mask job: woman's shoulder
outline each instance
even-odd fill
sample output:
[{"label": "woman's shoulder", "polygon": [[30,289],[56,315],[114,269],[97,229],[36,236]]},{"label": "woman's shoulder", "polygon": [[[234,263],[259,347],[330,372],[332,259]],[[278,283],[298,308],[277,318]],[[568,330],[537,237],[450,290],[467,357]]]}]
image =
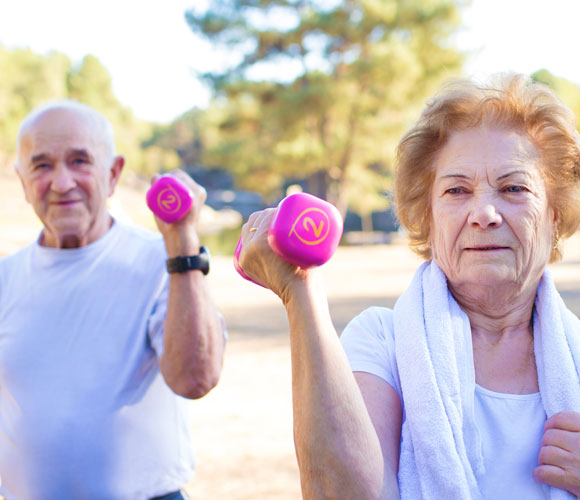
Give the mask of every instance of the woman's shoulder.
[{"label": "woman's shoulder", "polygon": [[393,310],[387,307],[373,306],[364,310],[352,319],[348,324],[343,333],[344,333],[352,329],[358,329],[373,332],[379,335],[392,334],[393,330]]},{"label": "woman's shoulder", "polygon": [[341,336],[341,342],[351,367],[351,371],[365,372],[378,376],[392,386],[400,394],[400,383],[395,352],[393,318],[393,310],[385,307],[370,307],[351,320],[344,330]]},{"label": "woman's shoulder", "polygon": [[342,332],[341,341],[345,350],[352,352],[359,351],[366,351],[367,353],[390,352],[394,353],[394,340],[393,311],[385,307],[370,307],[359,314],[350,321]]}]

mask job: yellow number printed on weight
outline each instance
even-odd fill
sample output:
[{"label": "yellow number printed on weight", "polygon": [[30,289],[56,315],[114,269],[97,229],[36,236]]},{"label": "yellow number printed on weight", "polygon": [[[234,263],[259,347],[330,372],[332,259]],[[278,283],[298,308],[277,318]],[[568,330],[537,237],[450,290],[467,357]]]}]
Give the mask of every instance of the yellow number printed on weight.
[{"label": "yellow number printed on weight", "polygon": [[[289,237],[293,234],[303,243],[307,245],[316,245],[324,241],[328,234],[330,226],[328,216],[324,210],[312,206],[311,208],[305,209],[295,220],[288,235]],[[315,219],[318,219],[318,225],[316,224]],[[298,223],[302,220],[302,224]]]},{"label": "yellow number printed on weight", "polygon": [[309,225],[312,229],[316,237],[319,238],[322,231],[324,225],[324,221],[321,220],[319,225],[318,228],[311,217],[305,217],[304,219],[303,226],[306,231],[309,231]]},{"label": "yellow number printed on weight", "polygon": [[157,200],[160,207],[167,213],[173,213],[177,212],[180,208],[181,204],[181,200],[173,188],[169,187],[160,191]]}]

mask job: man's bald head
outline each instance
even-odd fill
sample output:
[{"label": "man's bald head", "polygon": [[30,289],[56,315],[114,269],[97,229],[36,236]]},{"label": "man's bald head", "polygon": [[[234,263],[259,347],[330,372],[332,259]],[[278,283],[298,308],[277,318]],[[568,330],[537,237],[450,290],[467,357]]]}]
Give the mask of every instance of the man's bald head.
[{"label": "man's bald head", "polygon": [[123,157],[115,156],[112,127],[104,117],[86,105],[71,101],[59,101],[47,105],[34,111],[25,119],[20,128],[18,142],[18,156],[16,171],[21,181],[27,201],[31,204],[45,227],[40,240],[41,245],[58,248],[74,248],[84,246],[98,239],[108,231],[112,222],[106,208],[107,198],[113,194],[124,165]]},{"label": "man's bald head", "polygon": [[23,121],[20,126],[18,135],[16,168],[21,169],[21,150],[24,142],[26,142],[31,131],[42,128],[43,123],[50,121],[51,128],[58,127],[60,122],[69,126],[72,122],[90,131],[95,143],[110,160],[111,164],[115,156],[114,132],[111,124],[104,116],[85,104],[72,100],[60,100],[48,103],[32,111]]}]

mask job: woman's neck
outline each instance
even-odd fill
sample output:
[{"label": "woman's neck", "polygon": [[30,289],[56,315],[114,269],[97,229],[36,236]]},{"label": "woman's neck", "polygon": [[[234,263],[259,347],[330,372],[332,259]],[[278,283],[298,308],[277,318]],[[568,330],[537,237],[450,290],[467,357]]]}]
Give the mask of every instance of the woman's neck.
[{"label": "woman's neck", "polygon": [[510,290],[500,287],[469,287],[469,293],[464,293],[460,290],[454,289],[449,285],[452,294],[470,320],[476,381],[481,386],[498,393],[526,394],[538,392],[537,377],[533,348],[533,310],[537,286],[527,292]]},{"label": "woman's neck", "polygon": [[485,335],[491,341],[497,341],[505,334],[509,335],[527,333],[531,322],[537,287],[537,283],[524,289],[512,287],[492,286],[472,286],[455,288],[449,283],[449,288],[456,301],[469,318],[472,331],[480,335]]}]

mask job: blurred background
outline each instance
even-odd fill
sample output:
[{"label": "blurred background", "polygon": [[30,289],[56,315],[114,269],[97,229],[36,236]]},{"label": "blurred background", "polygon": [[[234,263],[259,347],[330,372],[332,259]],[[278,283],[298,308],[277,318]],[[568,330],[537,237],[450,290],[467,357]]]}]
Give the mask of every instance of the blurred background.
[{"label": "blurred background", "polygon": [[551,86],[576,111],[580,111],[580,65],[573,63],[577,20],[580,16],[580,4],[574,0],[376,0],[203,0],[133,1],[26,0],[0,3],[0,172],[3,188],[0,221],[4,239],[2,254],[30,239],[28,227],[39,228],[29,210],[19,205],[18,191],[11,183],[18,125],[31,109],[50,99],[71,98],[83,101],[105,114],[115,126],[118,151],[128,158],[121,189],[110,205],[113,213],[152,228],[154,224],[141,199],[152,173],[182,167],[209,190],[203,230],[205,241],[215,253],[232,254],[242,222],[251,212],[276,203],[291,189],[305,190],[335,203],[345,218],[344,244],[389,243],[398,227],[389,202],[394,147],[425,101],[444,80],[461,75],[482,79],[498,71],[520,71]]},{"label": "blurred background", "polygon": [[[305,190],[335,203],[346,220],[342,245],[323,271],[333,320],[339,334],[351,318],[370,305],[390,306],[406,287],[420,260],[408,250],[389,203],[395,147],[402,134],[417,117],[427,98],[446,80],[461,75],[482,80],[497,72],[517,71],[550,85],[578,116],[580,112],[580,68],[575,55],[580,4],[577,0],[244,0],[100,0],[94,3],[81,0],[5,0],[0,4],[0,255],[15,251],[36,238],[41,226],[24,199],[13,169],[19,123],[31,109],[50,99],[71,98],[87,103],[107,116],[115,129],[118,152],[126,156],[126,167],[109,209],[118,217],[154,229],[154,222],[144,199],[151,174],[181,167],[208,189],[208,201],[202,217],[202,238],[214,256],[208,278],[215,300],[225,317],[230,335],[221,383],[207,396],[191,403],[191,425],[198,460],[197,477],[186,487],[194,500],[299,500],[300,488],[292,436],[291,375],[286,315],[274,294],[238,277],[231,260],[242,222],[254,211],[277,203],[290,190]],[[564,261],[553,266],[553,276],[569,307],[580,314],[580,239],[577,234],[566,246]]]}]

